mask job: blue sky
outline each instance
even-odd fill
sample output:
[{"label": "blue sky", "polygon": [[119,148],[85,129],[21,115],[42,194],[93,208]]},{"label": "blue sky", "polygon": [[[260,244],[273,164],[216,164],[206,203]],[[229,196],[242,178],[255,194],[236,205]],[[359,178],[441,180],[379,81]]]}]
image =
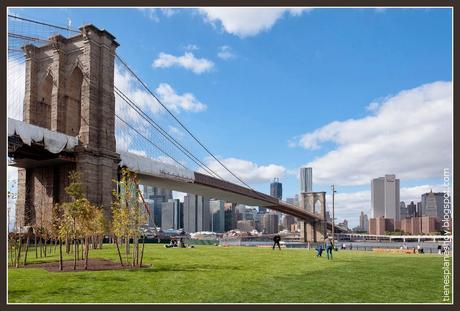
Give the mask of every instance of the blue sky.
[{"label": "blue sky", "polygon": [[452,74],[452,13],[450,9],[322,9],[305,10],[263,9],[233,10],[215,9],[10,9],[19,15],[65,26],[70,19],[73,28],[89,22],[112,33],[120,44],[117,51],[153,89],[167,83],[177,95],[189,93],[206,109],[178,109],[178,116],[207,146],[256,189],[268,193],[271,178],[278,177],[283,184],[284,197],[292,197],[299,190],[297,171],[303,165],[313,165],[314,191],[330,191],[329,184],[336,183],[338,190],[336,213],[340,219],[347,218],[355,225],[360,210],[370,211],[370,178],[392,173],[401,178],[401,197],[405,200],[419,200],[421,194],[429,188],[440,188],[443,167],[451,167],[451,122],[448,117],[452,110],[451,86]]}]

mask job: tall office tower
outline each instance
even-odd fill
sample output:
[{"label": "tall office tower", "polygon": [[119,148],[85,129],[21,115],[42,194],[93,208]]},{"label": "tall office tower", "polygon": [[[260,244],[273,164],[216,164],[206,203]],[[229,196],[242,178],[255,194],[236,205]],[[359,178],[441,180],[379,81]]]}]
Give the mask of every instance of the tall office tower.
[{"label": "tall office tower", "polygon": [[359,220],[359,225],[360,231],[367,231],[369,230],[368,225],[368,215],[361,211],[360,217]]},{"label": "tall office tower", "polygon": [[416,204],[412,201],[411,200],[410,204],[407,205],[407,217],[416,217]]},{"label": "tall office tower", "polygon": [[273,182],[270,185],[270,194],[271,196],[279,199],[280,201],[282,198],[282,183],[280,183],[278,178],[275,178]]},{"label": "tall office tower", "polygon": [[176,230],[182,228],[181,224],[183,223],[182,219],[183,215],[181,208],[181,202],[177,199],[171,199],[166,202],[161,203],[161,224],[162,224],[161,228],[165,230],[170,229],[174,229]]},{"label": "tall office tower", "polygon": [[210,228],[212,232],[218,232],[220,233],[225,232],[225,210],[224,206],[225,202],[220,200],[210,200],[210,217],[211,223]]},{"label": "tall office tower", "polygon": [[279,223],[279,217],[277,214],[271,213],[267,213],[263,215],[262,220],[262,228],[264,233],[272,234],[274,233],[278,233],[279,229],[278,227]]},{"label": "tall office tower", "polygon": [[237,204],[227,202],[224,205],[225,220],[224,231],[226,232],[231,230],[236,229],[237,222],[236,205]]},{"label": "tall office tower", "polygon": [[184,231],[191,232],[210,231],[210,218],[209,199],[197,195],[191,194],[187,194],[184,198],[184,207],[183,211],[184,217]]},{"label": "tall office tower", "polygon": [[305,192],[312,192],[312,168],[310,167],[303,167],[301,168],[300,169],[300,193]]},{"label": "tall office tower", "polygon": [[401,201],[400,204],[400,218],[401,220],[407,218],[408,216],[408,207],[407,209],[406,205],[404,201]]},{"label": "tall office tower", "polygon": [[382,217],[395,220],[400,220],[400,183],[399,179],[395,179],[395,175],[385,175],[385,177],[376,178],[371,181],[371,198],[373,214],[374,218]]},{"label": "tall office tower", "polygon": [[420,215],[421,217],[425,216],[429,216],[438,218],[439,220],[443,218],[444,212],[444,192],[434,192],[433,193],[431,189],[429,193],[422,194],[421,199],[421,210]]},{"label": "tall office tower", "polygon": [[150,212],[149,222],[149,226],[154,226],[162,227],[162,206],[161,204],[173,198],[172,195],[172,190],[148,186],[144,186],[143,191],[143,195],[145,199],[149,206]]}]

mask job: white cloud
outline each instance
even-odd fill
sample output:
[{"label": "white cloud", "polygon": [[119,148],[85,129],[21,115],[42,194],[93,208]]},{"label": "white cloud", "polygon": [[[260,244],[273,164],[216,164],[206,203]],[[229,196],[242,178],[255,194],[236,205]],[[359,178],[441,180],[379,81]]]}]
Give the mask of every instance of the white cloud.
[{"label": "white cloud", "polygon": [[176,138],[183,138],[184,136],[184,132],[177,128],[178,127],[172,126],[170,124],[169,129],[169,134]]},{"label": "white cloud", "polygon": [[193,112],[197,112],[204,111],[207,107],[206,105],[197,100],[193,94],[189,93],[185,93],[181,95],[177,94],[173,88],[169,84],[165,83],[161,83],[155,91],[159,97],[159,98],[168,108],[177,113],[179,113],[181,110]]},{"label": "white cloud", "polygon": [[10,57],[9,56],[7,66],[8,73],[7,86],[7,116],[14,119],[21,120],[23,119],[23,104],[25,89],[25,65],[23,61],[23,58],[17,59]]},{"label": "white cloud", "polygon": [[194,51],[199,49],[199,47],[197,45],[193,44],[187,44],[189,45],[185,46],[185,50],[188,51]]},{"label": "white cloud", "polygon": [[220,58],[224,60],[228,60],[234,58],[235,58],[236,55],[233,52],[230,46],[225,45],[220,47],[219,47],[217,55]]},{"label": "white cloud", "polygon": [[150,19],[156,22],[160,22],[160,16],[162,15],[169,18],[170,17],[178,13],[178,9],[170,8],[136,8],[140,11],[146,16]]},{"label": "white cloud", "polygon": [[214,25],[218,22],[222,25],[222,29],[231,34],[241,37],[241,38],[256,35],[263,31],[267,31],[272,28],[275,23],[287,13],[292,16],[300,16],[303,12],[313,10],[308,8],[293,8],[289,9],[283,8],[238,8],[216,7],[210,7],[208,8],[200,8],[199,11],[203,16],[206,22],[208,22]]},{"label": "white cloud", "polygon": [[[115,86],[138,106],[143,112],[152,117],[157,116],[166,112],[164,108],[127,72],[122,70],[116,65],[114,76]],[[192,112],[199,112],[204,110],[208,107],[196,99],[194,95],[190,93],[179,95],[175,91],[169,84],[161,83],[155,91],[157,96],[167,108],[176,113],[183,111]],[[145,136],[150,137],[150,133],[151,125],[144,119],[119,96],[115,95],[116,114],[131,126],[135,128]],[[130,146],[137,142],[133,141],[133,135],[138,136],[125,124],[116,118],[116,134],[117,150],[127,151]],[[181,132],[177,129],[174,133],[178,138]]]},{"label": "white cloud", "polygon": [[[219,159],[228,169],[234,173],[241,179],[247,183],[259,183],[271,181],[276,177],[281,178],[285,175],[286,169],[282,166],[274,164],[264,165],[259,165],[253,162],[231,157],[229,158]],[[205,161],[206,165],[224,179],[239,184],[241,183],[227,171],[215,160],[209,157]],[[201,168],[199,172],[206,173]]]},{"label": "white cloud", "polygon": [[394,96],[385,98],[383,102],[371,105],[375,112],[361,119],[351,119],[344,121],[334,121],[312,132],[302,135],[296,139],[296,145],[312,150],[319,149],[323,143],[328,142],[335,144],[335,149],[317,158],[304,166],[313,166],[314,174],[314,182],[319,184],[360,185],[369,183],[371,179],[389,173],[395,173],[398,178],[408,180],[430,178],[440,178],[444,167],[450,168],[452,161],[452,117],[453,107],[451,82],[435,82],[412,89],[402,91]]},{"label": "white cloud", "polygon": [[185,52],[185,54],[181,56],[176,56],[162,52],[158,54],[158,58],[153,61],[153,67],[158,68],[167,68],[176,66],[184,68],[190,70],[196,74],[200,74],[211,71],[214,66],[213,62],[207,59],[203,58],[197,58],[190,52]]},{"label": "white cloud", "polygon": [[146,157],[147,157],[147,155],[145,151],[143,150],[128,149],[128,152],[132,153],[139,156]]}]

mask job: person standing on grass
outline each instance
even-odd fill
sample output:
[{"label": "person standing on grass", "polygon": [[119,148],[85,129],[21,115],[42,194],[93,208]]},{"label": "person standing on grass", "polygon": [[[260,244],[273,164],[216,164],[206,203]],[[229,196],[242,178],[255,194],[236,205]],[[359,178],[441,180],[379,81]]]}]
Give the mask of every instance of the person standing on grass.
[{"label": "person standing on grass", "polygon": [[327,259],[332,259],[333,242],[332,241],[330,237],[328,235],[325,240],[326,250],[327,255]]},{"label": "person standing on grass", "polygon": [[276,245],[278,246],[279,250],[281,250],[280,243],[281,238],[280,235],[276,234],[278,235],[275,235],[273,239],[274,243],[272,249],[274,250]]}]

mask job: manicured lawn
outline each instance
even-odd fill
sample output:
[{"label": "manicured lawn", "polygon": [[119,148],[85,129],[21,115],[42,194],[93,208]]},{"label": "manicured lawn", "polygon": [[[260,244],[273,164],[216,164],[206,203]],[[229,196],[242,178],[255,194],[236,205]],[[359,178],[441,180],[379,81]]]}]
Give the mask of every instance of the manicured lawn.
[{"label": "manicured lawn", "polygon": [[[325,258],[314,258],[314,252],[303,249],[285,249],[281,251],[261,248],[201,246],[191,249],[167,249],[159,245],[148,244],[145,249],[144,262],[153,266],[145,269],[78,272],[49,272],[43,269],[8,269],[8,298],[10,303],[32,302],[37,303],[59,302],[78,303],[102,303],[106,302],[123,303],[275,303],[341,303],[380,302],[411,303],[442,302],[442,257],[435,255],[414,255],[380,254],[369,252],[341,251],[334,253],[334,260],[329,261]],[[117,260],[117,255],[113,246],[104,244],[104,249],[91,251],[90,257]],[[30,262],[56,261],[58,256],[36,260],[33,249],[29,254]]]}]

